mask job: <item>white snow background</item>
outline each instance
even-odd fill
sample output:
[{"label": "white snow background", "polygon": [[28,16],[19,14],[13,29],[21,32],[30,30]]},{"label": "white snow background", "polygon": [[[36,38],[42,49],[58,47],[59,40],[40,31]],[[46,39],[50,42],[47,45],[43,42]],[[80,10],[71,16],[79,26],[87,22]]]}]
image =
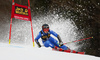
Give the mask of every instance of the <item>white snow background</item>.
[{"label": "white snow background", "polygon": [[71,53],[61,52],[56,51],[52,51],[52,49],[51,48],[47,48],[43,47],[40,48],[29,46],[13,45],[12,43],[11,45],[3,43],[0,43],[0,60],[100,60],[100,57],[98,57],[87,55],[83,55]]},{"label": "white snow background", "polygon": [[[97,57],[89,55],[84,55],[69,53],[54,51],[53,52],[51,48],[46,48],[44,47],[38,48],[35,42],[35,47],[32,46],[31,27],[31,26],[30,22],[25,21],[21,20],[14,19],[12,25],[12,33],[11,42],[10,46],[8,43],[9,33],[9,29],[10,23],[7,25],[6,26],[5,30],[1,29],[0,31],[2,31],[2,34],[0,34],[0,60],[100,60],[100,57]],[[54,31],[60,35],[63,42],[68,42],[80,39],[81,38],[84,36],[84,33],[79,33],[81,32],[77,31],[78,29],[76,25],[75,26],[74,22],[69,19],[59,18],[59,16],[57,15],[49,15],[45,16],[35,17],[31,18],[33,19],[32,21],[33,25],[34,37],[36,37],[41,29],[42,29],[41,26],[45,23],[49,24],[50,28],[50,29]],[[65,45],[68,46],[70,49],[75,50],[77,51],[79,47],[82,47],[82,45],[78,46],[79,45],[75,45],[78,43],[72,43]],[[39,41],[41,44],[42,46],[41,38]],[[56,39],[54,36],[53,37]],[[4,32],[6,33],[3,33]]]}]

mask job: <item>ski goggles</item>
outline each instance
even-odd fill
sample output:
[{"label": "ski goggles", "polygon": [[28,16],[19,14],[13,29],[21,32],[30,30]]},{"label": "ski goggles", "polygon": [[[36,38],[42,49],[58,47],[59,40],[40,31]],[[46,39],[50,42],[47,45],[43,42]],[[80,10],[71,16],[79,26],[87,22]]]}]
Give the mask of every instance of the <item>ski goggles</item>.
[{"label": "ski goggles", "polygon": [[49,28],[47,28],[43,29],[44,33],[46,31],[49,31]]},{"label": "ski goggles", "polygon": [[47,29],[45,28],[49,28],[49,26],[42,26],[42,28]]}]

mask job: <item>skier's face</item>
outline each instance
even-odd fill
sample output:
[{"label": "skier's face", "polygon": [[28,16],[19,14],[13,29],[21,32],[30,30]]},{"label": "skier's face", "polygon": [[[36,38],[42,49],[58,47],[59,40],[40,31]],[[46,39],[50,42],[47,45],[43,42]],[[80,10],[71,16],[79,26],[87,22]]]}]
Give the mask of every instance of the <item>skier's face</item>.
[{"label": "skier's face", "polygon": [[48,33],[49,29],[50,28],[47,28],[43,29],[44,33]]}]

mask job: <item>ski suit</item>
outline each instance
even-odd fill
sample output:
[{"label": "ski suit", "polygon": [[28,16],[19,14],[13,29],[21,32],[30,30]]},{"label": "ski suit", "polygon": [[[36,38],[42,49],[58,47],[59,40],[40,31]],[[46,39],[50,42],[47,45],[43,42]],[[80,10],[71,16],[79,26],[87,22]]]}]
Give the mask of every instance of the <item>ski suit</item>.
[{"label": "ski suit", "polygon": [[43,30],[41,30],[35,39],[35,41],[36,39],[38,43],[39,38],[41,38],[43,43],[45,47],[49,47],[54,48],[54,46],[56,46],[63,49],[63,50],[67,50],[68,47],[64,46],[66,45],[59,46],[59,44],[57,40],[50,36],[51,34],[55,36],[56,37],[59,35],[53,31],[49,29],[49,32],[48,33],[44,33]]}]

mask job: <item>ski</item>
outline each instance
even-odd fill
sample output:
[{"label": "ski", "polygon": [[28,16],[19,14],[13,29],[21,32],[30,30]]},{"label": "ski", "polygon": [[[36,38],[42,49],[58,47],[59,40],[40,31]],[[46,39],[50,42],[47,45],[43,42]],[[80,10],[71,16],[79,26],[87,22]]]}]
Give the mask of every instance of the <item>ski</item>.
[{"label": "ski", "polygon": [[69,50],[63,50],[63,49],[56,46],[53,48],[52,49],[52,50],[64,52],[71,53],[81,54],[84,55],[86,53],[84,52],[76,52],[78,51],[67,49]]}]

